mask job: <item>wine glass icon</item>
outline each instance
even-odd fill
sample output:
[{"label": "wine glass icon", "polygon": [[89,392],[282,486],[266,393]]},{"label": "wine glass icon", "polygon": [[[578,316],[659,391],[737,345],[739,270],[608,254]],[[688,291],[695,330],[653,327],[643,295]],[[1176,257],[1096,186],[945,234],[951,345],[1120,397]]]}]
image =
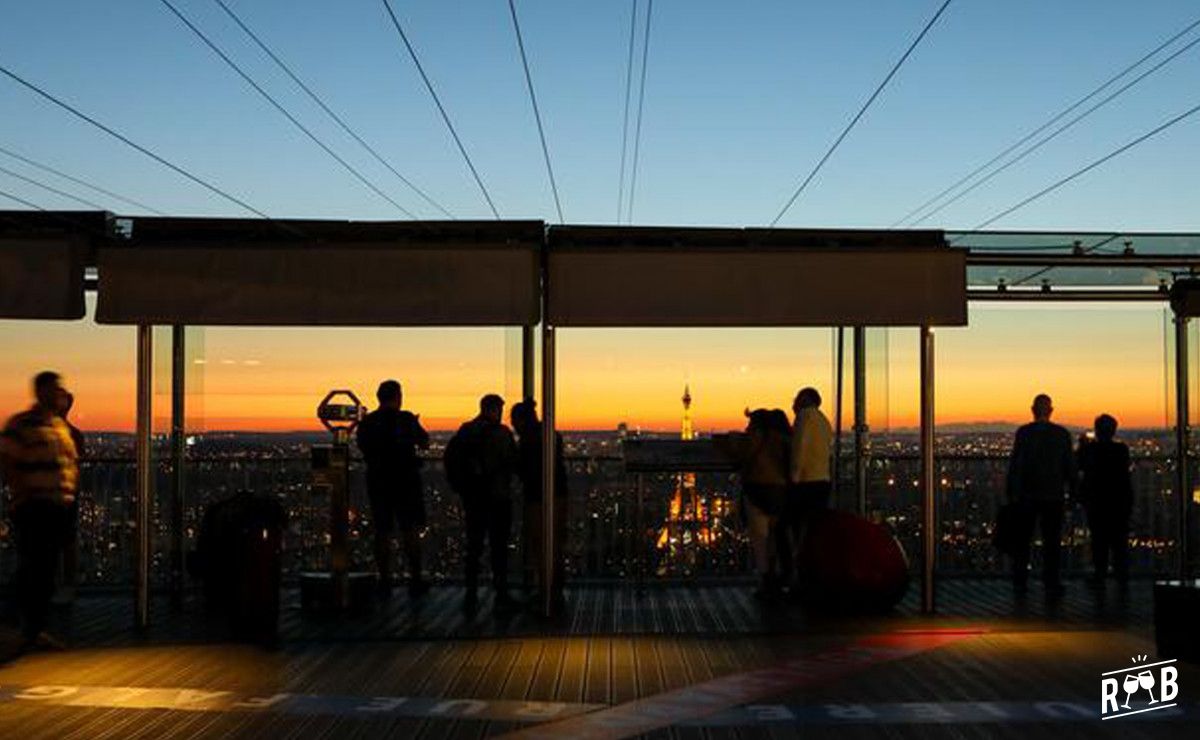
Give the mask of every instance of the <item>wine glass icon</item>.
[{"label": "wine glass icon", "polygon": [[1126,674],[1123,681],[1122,688],[1127,692],[1127,696],[1122,708],[1129,709],[1129,701],[1133,693],[1139,691],[1140,681],[1138,675],[1132,674]]},{"label": "wine glass icon", "polygon": [[1153,674],[1150,670],[1144,670],[1138,674],[1139,683],[1141,687],[1146,689],[1150,695],[1150,699],[1149,704],[1158,703],[1153,694],[1152,689],[1155,684],[1155,680]]}]

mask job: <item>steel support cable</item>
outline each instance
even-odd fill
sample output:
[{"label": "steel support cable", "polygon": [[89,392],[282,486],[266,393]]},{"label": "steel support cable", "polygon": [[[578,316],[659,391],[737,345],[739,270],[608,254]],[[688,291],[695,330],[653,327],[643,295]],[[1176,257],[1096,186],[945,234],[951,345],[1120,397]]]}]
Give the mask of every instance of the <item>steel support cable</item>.
[{"label": "steel support cable", "polygon": [[800,184],[770,224],[772,228],[782,219],[855,126],[928,33],[953,0],[945,0],[879,84],[867,100]]},{"label": "steel support cable", "polygon": [[616,222],[621,223],[624,205],[624,191],[628,145],[629,115],[633,74],[638,0],[633,0],[630,22],[626,83],[625,88],[622,136]]},{"label": "steel support cable", "polygon": [[9,176],[65,198],[95,209],[101,211],[107,211],[105,207],[97,203],[56,188],[41,182],[35,179],[1,166],[0,167],[0,172]]},{"label": "steel support cable", "polygon": [[216,54],[247,83],[306,136],[317,145],[363,185],[410,218],[415,219],[415,215],[376,186],[321,140],[244,71],[207,36],[168,0],[159,0],[166,7],[212,51]]},{"label": "steel support cable", "polygon": [[30,201],[24,199],[16,195],[6,191],[0,190],[0,197],[3,197],[38,211],[46,212],[46,209]]},{"label": "steel support cable", "polygon": [[[1103,156],[996,214],[966,232],[962,232],[952,240],[951,244],[970,234],[979,232],[991,224],[1071,182],[1134,147],[1152,138],[1183,121],[1200,111],[1200,104],[1197,104]],[[1090,248],[1094,249],[1118,238],[1119,234],[1115,234]]]},{"label": "steel support cable", "polygon": [[1125,92],[1181,55],[1200,43],[1200,35],[1193,40],[1078,115],[1022,151],[1016,156],[943,203],[909,224],[910,227],[915,226],[935,215],[983,185],[1022,160],[1094,112]]},{"label": "steel support cable", "polygon": [[381,0],[392,23],[432,98],[461,155],[495,218],[500,219],[500,215],[478,171],[470,157],[463,143],[422,64],[415,50],[392,8],[388,0]]},{"label": "steel support cable", "polygon": [[997,162],[1075,110],[1152,57],[1195,28],[1200,25],[1200,18],[1193,22],[1126,67],[1081,98],[972,171],[910,211],[890,225],[889,230],[907,221]]},{"label": "steel support cable", "polygon": [[361,146],[377,161],[428,204],[451,219],[455,218],[443,205],[429,195],[403,174],[360,135],[338,114],[273,51],[223,0],[214,0],[220,7],[288,77],[336,123],[341,129]]},{"label": "steel support cable", "polygon": [[[269,215],[246,202],[137,143],[110,127],[18,75],[0,64],[0,72],[41,97],[75,116],[171,170],[226,200],[258,216],[270,221],[274,221]],[[296,229],[280,223],[281,228],[296,233]]]},{"label": "steel support cable", "polygon": [[74,176],[38,161],[15,152],[4,147],[0,147],[0,152],[27,165],[57,176],[107,196],[157,215],[166,215],[165,213],[131,198],[119,194],[78,177]]},{"label": "steel support cable", "polygon": [[648,0],[647,5],[639,88],[639,95],[634,138],[634,147],[630,175],[629,203],[626,212],[627,222],[632,223],[632,218],[640,153],[640,144],[645,96],[645,88],[653,4],[653,0]]},{"label": "steel support cable", "polygon": [[528,90],[537,126],[541,146],[558,217],[560,223],[564,223],[563,211],[549,152],[541,115],[534,88],[514,0],[508,0],[509,7]]}]

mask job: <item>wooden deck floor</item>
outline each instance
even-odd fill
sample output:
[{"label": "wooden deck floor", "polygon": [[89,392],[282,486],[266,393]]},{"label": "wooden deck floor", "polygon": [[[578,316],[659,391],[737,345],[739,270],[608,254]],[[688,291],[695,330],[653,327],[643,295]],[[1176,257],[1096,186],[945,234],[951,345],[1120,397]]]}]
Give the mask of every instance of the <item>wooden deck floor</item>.
[{"label": "wooden deck floor", "polygon": [[[1099,720],[1099,674],[1127,666],[1132,655],[1155,654],[1147,635],[1148,585],[1136,586],[1123,602],[1113,597],[1100,606],[1080,588],[1053,614],[1033,595],[1024,611],[1014,609],[1002,582],[949,582],[943,591],[944,617],[918,617],[909,605],[890,617],[848,621],[806,618],[796,610],[764,611],[740,588],[651,590],[642,601],[616,589],[579,589],[571,594],[572,609],[565,620],[548,625],[527,614],[497,623],[484,605],[473,620],[462,617],[457,589],[438,589],[417,613],[402,595],[360,620],[319,621],[289,609],[284,620],[285,643],[279,651],[204,642],[193,615],[172,616],[166,604],[156,604],[156,627],[140,637],[128,630],[128,599],[83,598],[70,613],[76,647],[68,652],[27,654],[0,666],[0,738],[196,738],[489,737],[537,726],[549,736],[595,737],[569,722],[611,715],[619,736],[698,738],[822,737],[1185,737],[1199,730],[1200,670],[1181,663],[1179,685],[1188,716],[1164,720]],[[702,695],[701,703],[683,706],[680,690],[716,680],[735,681],[767,668],[788,680],[775,687],[742,681],[757,692],[751,702],[722,690]],[[878,640],[925,641],[931,631],[947,645],[877,651]],[[802,657],[814,681],[783,670]]]},{"label": "wooden deck floor", "polygon": [[[763,606],[746,585],[650,587],[640,594],[630,587],[585,586],[569,589],[565,615],[546,621],[532,607],[501,616],[494,614],[485,589],[478,609],[471,614],[462,610],[462,587],[438,587],[415,603],[401,589],[388,601],[376,603],[369,611],[351,617],[331,618],[302,611],[297,590],[286,590],[280,623],[281,637],[287,642],[424,640],[428,639],[539,636],[658,635],[728,636],[873,630],[879,621],[819,615],[794,606]],[[1134,582],[1125,593],[1112,585],[1100,596],[1081,583],[1070,586],[1065,600],[1049,605],[1034,587],[1025,602],[1015,602],[1006,580],[962,580],[939,583],[937,624],[986,622],[990,625],[1003,624],[1006,629],[1039,628],[1049,621],[1061,629],[1095,628],[1149,631],[1152,626],[1152,589],[1149,581]],[[112,645],[128,640],[133,630],[132,600],[127,595],[86,596],[58,615],[62,631],[77,645]],[[182,611],[172,609],[164,598],[153,602],[150,639],[189,642],[222,639],[221,630],[207,623],[199,604],[190,599]],[[925,624],[914,591],[895,611],[891,618],[910,624]]]}]

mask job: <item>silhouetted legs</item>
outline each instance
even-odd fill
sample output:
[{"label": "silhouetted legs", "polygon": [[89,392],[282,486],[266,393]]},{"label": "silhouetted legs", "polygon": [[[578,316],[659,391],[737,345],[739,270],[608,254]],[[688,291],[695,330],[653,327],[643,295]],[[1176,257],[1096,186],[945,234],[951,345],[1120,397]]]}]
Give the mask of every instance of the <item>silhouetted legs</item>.
[{"label": "silhouetted legs", "polygon": [[465,570],[468,607],[475,602],[482,557],[484,540],[488,539],[493,582],[498,606],[507,606],[511,600],[508,590],[508,548],[512,517],[511,502],[508,498],[497,498],[485,495],[465,496],[463,501],[467,540]]},{"label": "silhouetted legs", "polygon": [[[522,533],[525,551],[525,567],[528,574],[527,583],[536,584],[540,593],[544,593],[544,528],[542,503],[538,500],[524,504]],[[567,522],[567,503],[564,497],[557,497],[554,502],[555,533],[554,552],[554,568],[552,588],[552,596],[557,601],[562,601],[565,576],[563,559]]]},{"label": "silhouetted legs", "polygon": [[1013,556],[1013,582],[1015,591],[1019,594],[1027,589],[1030,554],[1035,525],[1039,525],[1042,543],[1043,581],[1048,595],[1057,596],[1061,590],[1060,569],[1061,547],[1061,533],[1064,515],[1064,507],[1062,501],[1033,502],[1024,501],[1017,503],[1018,511],[1019,536]]},{"label": "silhouetted legs", "polygon": [[393,534],[398,523],[402,550],[410,572],[409,589],[411,596],[420,596],[429,589],[422,577],[422,560],[420,532],[423,521],[423,507],[419,507],[419,497],[415,502],[404,497],[421,496],[419,491],[403,491],[394,499],[384,495],[371,496],[371,506],[374,523],[374,538],[373,547],[379,578],[379,586],[382,593],[387,593],[393,584],[393,572],[392,567],[394,560],[392,541]]},{"label": "silhouetted legs", "polygon": [[831,485],[829,481],[811,481],[794,484],[789,490],[783,518],[777,531],[780,540],[781,566],[785,582],[794,586],[802,579],[804,569],[811,564],[804,562],[804,548],[807,529],[814,516],[830,507]]},{"label": "silhouetted legs", "polygon": [[21,612],[23,635],[28,640],[33,641],[47,626],[51,599],[55,589],[55,573],[67,531],[68,507],[49,501],[34,500],[26,502],[14,511],[12,519],[16,534],[19,561],[16,576],[16,589]]},{"label": "silhouetted legs", "polygon": [[1101,584],[1106,577],[1111,562],[1114,574],[1119,582],[1124,583],[1128,578],[1128,538],[1129,514],[1094,505],[1087,508],[1087,519],[1092,538],[1091,548],[1096,581]]}]

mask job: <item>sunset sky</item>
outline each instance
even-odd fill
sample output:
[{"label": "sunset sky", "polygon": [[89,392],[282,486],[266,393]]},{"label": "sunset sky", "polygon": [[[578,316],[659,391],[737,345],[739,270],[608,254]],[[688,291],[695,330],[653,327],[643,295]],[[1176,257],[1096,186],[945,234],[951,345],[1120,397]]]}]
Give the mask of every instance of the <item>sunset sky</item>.
[{"label": "sunset sky", "polygon": [[[519,331],[512,329],[207,329],[189,331],[189,418],[193,430],[289,430],[317,428],[314,409],[327,389],[348,387],[372,405],[375,385],[386,376],[402,380],[407,404],[433,428],[451,428],[472,415],[481,394],[497,391],[514,400],[520,393]],[[1044,391],[1054,396],[1060,421],[1085,426],[1100,412],[1114,413],[1126,427],[1163,426],[1165,419],[1163,307],[1135,305],[1115,308],[1087,305],[1047,308],[1024,304],[1016,306],[973,305],[969,328],[937,330],[937,422],[1025,421],[1032,395]],[[691,385],[695,423],[699,431],[741,428],[745,407],[788,406],[800,385],[813,384],[826,398],[832,416],[834,365],[830,329],[663,330],[572,329],[559,331],[559,412],[563,429],[613,429],[621,421],[647,429],[677,429],[683,385]],[[85,323],[0,322],[0,411],[12,413],[29,402],[28,378],[43,367],[61,370],[77,396],[76,420],[83,428],[130,430],[134,420],[134,331],[130,329]],[[896,329],[870,337],[869,388],[870,424],[876,429],[908,427],[917,424],[917,331]],[[157,334],[158,389],[167,393],[169,333]],[[155,414],[162,420],[169,411],[169,400],[160,394]],[[847,382],[847,419],[853,391]]]},{"label": "sunset sky", "polygon": [[[669,2],[655,2],[640,138],[624,134],[627,68],[632,2],[520,0],[517,4],[567,223],[614,223],[620,195],[630,196],[631,158],[621,180],[622,141],[639,151],[634,223],[760,227],[768,223],[941,2]],[[884,228],[1194,21],[1198,6],[1189,0],[1068,2],[953,3],[779,225]],[[396,219],[404,216],[359,183],[245,84],[159,2],[138,3],[10,3],[0,27],[0,63],[273,217]],[[383,376],[404,381],[408,405],[439,429],[472,415],[478,395],[496,391],[515,398],[521,383],[516,330],[391,330],[205,329],[192,332],[190,416],[198,429],[312,429],[314,407],[327,388],[349,386],[368,399]],[[1162,426],[1166,412],[1162,307],[976,307],[969,328],[938,331],[938,421],[1022,421],[1035,392],[1053,393],[1062,420],[1081,425],[1107,410],[1128,426]],[[832,401],[833,355],[829,330],[576,330],[560,333],[560,419],[564,428],[677,427],[683,384],[691,385],[698,430],[740,428],[744,406],[787,406],[799,386],[812,383]],[[379,3],[244,1],[227,3],[354,129],[459,219],[493,216]],[[502,217],[558,221],[506,2],[393,3]],[[1200,118],[1192,118],[992,224],[992,228],[1200,231]],[[970,228],[1194,105],[1200,84],[1199,48],[1191,48],[1070,130],[922,225],[950,230]],[[62,112],[6,78],[0,78],[0,145],[175,215],[246,216],[244,211]],[[77,420],[88,429],[130,429],[133,423],[134,331],[96,325],[0,322],[0,413],[25,406],[30,375],[46,366],[61,370],[78,395]],[[175,5],[320,138],[390,195],[423,218],[441,217],[337,128],[211,0],[178,0]],[[916,332],[899,329],[872,340],[870,396],[875,429],[916,423]],[[130,216],[142,211],[0,154],[0,164]],[[79,203],[0,172],[0,190],[49,209],[80,208]],[[1200,35],[1195,29],[1154,61]],[[0,197],[0,208],[24,207]]]}]

